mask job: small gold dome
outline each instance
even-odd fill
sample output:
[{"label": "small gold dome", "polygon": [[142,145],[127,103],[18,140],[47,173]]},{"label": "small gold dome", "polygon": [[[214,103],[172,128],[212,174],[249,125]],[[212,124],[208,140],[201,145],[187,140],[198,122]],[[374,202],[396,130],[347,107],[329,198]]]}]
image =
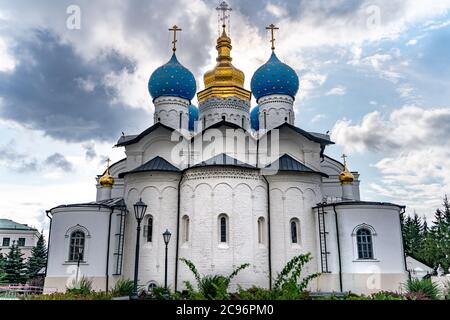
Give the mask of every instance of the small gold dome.
[{"label": "small gold dome", "polygon": [[107,188],[111,188],[114,184],[114,179],[110,174],[109,169],[109,165],[110,161],[108,158],[107,163],[108,163],[107,168],[104,174],[99,180],[99,182],[101,186]]},{"label": "small gold dome", "polygon": [[340,179],[341,184],[352,184],[354,180],[354,177],[352,173],[345,167],[343,171],[344,172],[341,172],[339,176],[339,181]]},{"label": "small gold dome", "polygon": [[344,170],[340,173],[339,178],[341,184],[352,184],[354,181],[354,177],[352,173],[348,170],[346,160],[347,155],[343,155],[342,157],[344,160]]}]

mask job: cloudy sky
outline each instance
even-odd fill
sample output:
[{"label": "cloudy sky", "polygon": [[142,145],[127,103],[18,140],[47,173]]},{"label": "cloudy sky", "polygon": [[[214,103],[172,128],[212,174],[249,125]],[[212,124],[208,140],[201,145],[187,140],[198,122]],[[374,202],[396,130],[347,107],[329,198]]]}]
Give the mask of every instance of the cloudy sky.
[{"label": "cloudy sky", "polygon": [[[105,156],[119,161],[124,155],[123,150],[112,147],[123,131],[127,134],[138,133],[152,124],[153,107],[147,89],[147,82],[151,72],[170,58],[171,37],[167,29],[175,23],[182,27],[177,53],[179,60],[196,75],[198,89],[203,88],[202,74],[214,65],[217,28],[216,0],[176,0],[16,1],[0,0],[0,200],[0,216],[46,229],[49,225],[44,210],[60,204],[95,200],[95,176],[103,170]],[[408,211],[431,217],[446,192],[450,193],[450,0],[301,0],[291,1],[269,0],[229,0],[233,9],[231,30],[234,64],[245,72],[247,89],[254,71],[270,57],[270,45],[265,26],[273,22],[281,28],[277,36],[277,55],[297,70],[302,86],[296,100],[297,125],[304,129],[323,133],[329,130],[336,145],[327,149],[329,156],[338,157],[345,151],[349,156],[350,169],[361,172],[361,193],[366,200],[389,201],[407,205]],[[80,9],[80,21],[73,20],[73,6]]]}]

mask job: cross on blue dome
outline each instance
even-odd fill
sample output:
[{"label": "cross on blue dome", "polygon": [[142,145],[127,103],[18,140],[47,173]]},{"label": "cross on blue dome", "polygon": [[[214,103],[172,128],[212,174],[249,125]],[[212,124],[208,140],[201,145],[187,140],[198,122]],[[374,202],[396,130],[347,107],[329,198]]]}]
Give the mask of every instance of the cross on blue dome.
[{"label": "cross on blue dome", "polygon": [[189,70],[179,63],[174,52],[169,62],[155,70],[151,76],[149,81],[148,88],[153,100],[163,96],[172,96],[186,99],[190,101],[194,98],[196,91],[196,82],[194,76]]},{"label": "cross on blue dome", "polygon": [[270,59],[256,71],[251,80],[251,86],[252,92],[257,101],[262,97],[274,94],[281,94],[290,96],[295,99],[295,97],[299,89],[299,78],[295,71],[289,66],[283,63],[279,60],[273,51]]}]

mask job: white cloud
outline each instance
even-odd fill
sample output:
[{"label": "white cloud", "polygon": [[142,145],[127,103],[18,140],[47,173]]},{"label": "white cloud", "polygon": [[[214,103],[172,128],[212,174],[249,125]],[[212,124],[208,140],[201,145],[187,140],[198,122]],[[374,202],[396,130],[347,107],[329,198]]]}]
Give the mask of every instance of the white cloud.
[{"label": "white cloud", "polygon": [[346,94],[347,93],[347,89],[343,86],[338,86],[333,88],[326,93],[326,96],[342,96]]},{"label": "white cloud", "polygon": [[269,2],[266,6],[266,11],[273,15],[273,16],[277,18],[281,18],[287,16],[288,14],[288,13],[286,9],[278,5],[273,4]]},{"label": "white cloud", "polygon": [[5,39],[0,38],[0,72],[13,72],[18,62],[16,60],[11,54],[9,48],[9,47]]},{"label": "white cloud", "polygon": [[418,42],[418,40],[416,39],[412,39],[410,40],[405,44],[408,46],[413,46],[417,44]]},{"label": "white cloud", "polygon": [[423,214],[431,214],[435,208],[439,207],[443,195],[450,192],[450,108],[425,109],[413,106],[405,106],[384,117],[377,111],[365,115],[360,124],[354,124],[348,120],[341,120],[336,123],[332,131],[332,139],[344,147],[346,153],[356,152],[361,153],[370,151],[382,158],[373,165],[380,171],[380,178],[370,184],[370,188],[375,196],[388,198],[395,202],[407,204],[410,210],[414,208]]},{"label": "white cloud", "polygon": [[326,115],[322,114],[318,114],[316,115],[311,119],[311,123],[315,124],[316,123],[317,123],[326,118]]}]

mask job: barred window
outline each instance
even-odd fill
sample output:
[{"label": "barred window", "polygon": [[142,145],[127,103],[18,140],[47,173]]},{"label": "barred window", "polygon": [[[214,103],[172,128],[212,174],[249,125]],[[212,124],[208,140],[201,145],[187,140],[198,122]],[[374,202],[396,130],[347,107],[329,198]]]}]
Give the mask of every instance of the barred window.
[{"label": "barred window", "polygon": [[357,241],[358,255],[358,259],[372,259],[374,258],[373,251],[373,247],[372,234],[370,230],[366,228],[362,228],[357,231],[356,235]]},{"label": "barred window", "polygon": [[73,232],[72,231],[70,238],[69,260],[69,261],[74,262],[78,261],[78,260],[82,261],[84,260],[85,238],[85,233],[82,231],[78,230]]}]

